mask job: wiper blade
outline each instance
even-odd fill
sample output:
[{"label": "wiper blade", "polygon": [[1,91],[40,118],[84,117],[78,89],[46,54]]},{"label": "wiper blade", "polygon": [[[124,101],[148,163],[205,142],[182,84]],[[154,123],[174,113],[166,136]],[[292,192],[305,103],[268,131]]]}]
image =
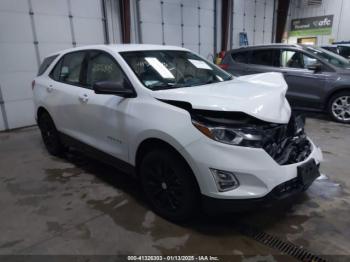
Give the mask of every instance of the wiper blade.
[{"label": "wiper blade", "polygon": [[153,90],[160,90],[167,89],[178,88],[178,86],[173,85],[175,84],[165,83],[154,83],[156,84],[152,84],[147,87]]}]

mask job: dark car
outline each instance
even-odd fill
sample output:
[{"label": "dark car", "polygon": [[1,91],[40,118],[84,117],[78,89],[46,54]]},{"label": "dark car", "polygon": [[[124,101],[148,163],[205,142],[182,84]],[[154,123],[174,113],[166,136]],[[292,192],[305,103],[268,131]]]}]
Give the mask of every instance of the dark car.
[{"label": "dark car", "polygon": [[337,54],[349,60],[350,58],[350,44],[333,44],[331,45],[321,46],[322,48]]},{"label": "dark car", "polygon": [[342,57],[324,49],[316,47],[297,45],[271,44],[273,45],[256,46],[244,47],[232,50],[227,52],[220,66],[235,76],[269,72],[279,72],[283,74],[288,86],[287,97],[293,109],[300,110],[326,111],[334,120],[345,123],[350,123],[350,62]]}]

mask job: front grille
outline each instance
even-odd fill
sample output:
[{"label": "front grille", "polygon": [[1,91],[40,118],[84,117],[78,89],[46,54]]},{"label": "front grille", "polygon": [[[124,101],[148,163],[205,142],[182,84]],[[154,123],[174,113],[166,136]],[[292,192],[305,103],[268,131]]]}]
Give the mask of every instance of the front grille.
[{"label": "front grille", "polygon": [[296,117],[292,116],[290,122],[285,125],[280,125],[274,126],[264,130],[266,135],[262,145],[264,149],[278,164],[282,165],[286,165],[300,162],[305,160],[310,154],[312,149],[311,144],[307,138],[303,128],[304,122],[300,117]]},{"label": "front grille", "polygon": [[290,194],[294,192],[302,189],[302,184],[298,176],[297,178],[292,179],[281,184],[274,188],[272,192],[273,196],[279,199],[286,197]]}]

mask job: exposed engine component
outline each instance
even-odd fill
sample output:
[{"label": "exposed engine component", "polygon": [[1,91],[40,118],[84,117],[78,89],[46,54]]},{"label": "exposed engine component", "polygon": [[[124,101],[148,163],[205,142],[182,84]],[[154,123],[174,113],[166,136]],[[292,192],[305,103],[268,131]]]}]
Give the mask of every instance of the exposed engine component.
[{"label": "exposed engine component", "polygon": [[305,120],[303,116],[299,115],[299,116],[292,115],[288,124],[281,124],[269,123],[252,117],[246,114],[239,112],[220,112],[200,110],[190,110],[192,119],[214,126],[222,126],[237,131],[257,137],[261,137],[261,139],[252,141],[248,143],[243,141],[241,144],[245,146],[263,148],[278,164],[283,165],[291,164],[300,162],[306,159],[311,154],[311,144],[307,138],[304,129]]}]

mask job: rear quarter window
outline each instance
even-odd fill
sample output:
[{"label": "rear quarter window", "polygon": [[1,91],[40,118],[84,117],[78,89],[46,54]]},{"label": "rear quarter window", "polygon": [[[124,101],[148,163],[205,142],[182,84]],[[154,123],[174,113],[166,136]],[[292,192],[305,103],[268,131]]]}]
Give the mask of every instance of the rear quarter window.
[{"label": "rear quarter window", "polygon": [[267,66],[271,66],[278,67],[280,63],[279,60],[280,55],[280,51],[276,49],[263,49],[259,50],[256,50],[252,51],[251,59],[250,64],[260,65]]},{"label": "rear quarter window", "polygon": [[43,74],[51,64],[58,56],[59,55],[55,55],[48,57],[44,59],[44,60],[41,64],[38,71],[37,76],[39,76]]}]

